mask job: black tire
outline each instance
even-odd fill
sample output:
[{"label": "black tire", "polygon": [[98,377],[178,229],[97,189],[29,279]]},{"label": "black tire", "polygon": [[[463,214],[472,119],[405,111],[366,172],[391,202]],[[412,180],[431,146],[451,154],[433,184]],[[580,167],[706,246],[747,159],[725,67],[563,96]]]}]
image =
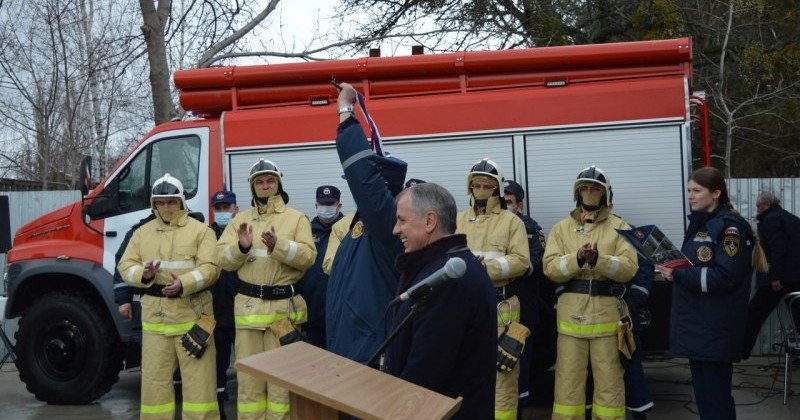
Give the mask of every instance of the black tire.
[{"label": "black tire", "polygon": [[39,299],[23,314],[16,337],[17,368],[26,387],[36,398],[51,404],[87,404],[104,395],[119,378],[124,350],[110,318],[105,316],[103,309],[93,305],[92,301],[81,295],[62,292],[52,292]]}]

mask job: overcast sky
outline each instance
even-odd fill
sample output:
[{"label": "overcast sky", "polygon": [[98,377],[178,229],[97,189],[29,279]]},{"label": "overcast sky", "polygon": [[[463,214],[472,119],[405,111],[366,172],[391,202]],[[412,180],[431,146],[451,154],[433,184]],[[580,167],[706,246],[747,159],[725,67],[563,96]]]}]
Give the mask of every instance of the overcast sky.
[{"label": "overcast sky", "polygon": [[[255,32],[258,36],[249,39],[264,39],[268,44],[267,49],[283,51],[301,51],[306,46],[313,43],[315,47],[321,45],[320,38],[326,36],[338,22],[332,22],[331,17],[335,15],[337,8],[341,6],[339,0],[283,0],[278,5],[276,9]],[[255,58],[238,59],[237,64],[263,64],[265,59]],[[291,61],[300,61],[300,59],[289,59],[277,57],[272,57],[266,60],[270,63],[277,63]],[[252,50],[264,50],[257,41],[251,41]],[[326,42],[336,42],[336,39],[328,38]],[[331,57],[324,53],[316,55],[322,57]]]}]

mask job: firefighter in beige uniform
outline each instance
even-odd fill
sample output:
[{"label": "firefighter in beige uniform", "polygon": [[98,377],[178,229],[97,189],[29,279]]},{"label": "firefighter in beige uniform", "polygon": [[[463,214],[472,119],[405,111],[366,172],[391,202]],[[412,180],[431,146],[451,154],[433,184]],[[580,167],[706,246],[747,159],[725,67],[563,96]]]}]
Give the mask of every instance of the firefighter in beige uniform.
[{"label": "firefighter in beige uniform", "polygon": [[[315,260],[316,252],[309,220],[304,214],[287,206],[288,196],[284,190],[280,171],[273,162],[262,159],[252,165],[248,179],[253,197],[253,208],[238,214],[229,224],[218,241],[217,258],[222,270],[236,271],[240,280],[234,306],[234,320],[236,328],[235,351],[237,359],[270,350],[292,341],[297,336],[299,325],[307,320],[306,302],[296,291],[295,285]],[[240,372],[238,376],[238,394],[237,407],[239,419],[289,418],[289,391]]]},{"label": "firefighter in beige uniform", "polygon": [[457,217],[457,233],[466,234],[468,246],[485,265],[497,295],[498,317],[497,321],[499,338],[495,398],[495,419],[517,419],[519,366],[518,361],[522,354],[525,338],[530,332],[520,324],[520,302],[508,286],[511,282],[527,273],[530,267],[529,247],[524,223],[515,215],[505,210],[502,172],[498,165],[489,159],[483,159],[473,166],[467,177],[471,208],[459,213]]},{"label": "firefighter in beige uniform", "polygon": [[356,214],[355,211],[346,215],[332,226],[332,231],[327,246],[322,265],[323,272],[328,275],[330,275],[333,262],[336,252],[344,237],[350,230]]},{"label": "firefighter in beige uniform", "polygon": [[216,396],[215,350],[213,336],[213,311],[211,294],[208,289],[217,279],[220,270],[215,264],[215,236],[213,231],[202,223],[189,217],[181,181],[167,174],[155,182],[152,189],[151,204],[157,217],[135,231],[118,265],[118,269],[127,285],[147,290],[141,299],[143,339],[142,358],[141,417],[149,419],[173,419],[175,414],[175,400],[172,377],[177,365],[182,374],[182,412],[185,419],[219,419],[219,414]]},{"label": "firefighter in beige uniform", "polygon": [[547,240],[543,261],[545,275],[556,283],[565,283],[564,292],[557,300],[557,325],[558,331],[556,372],[553,419],[584,419],[586,395],[587,362],[591,364],[595,384],[592,407],[592,418],[611,419],[625,419],[625,407],[623,368],[620,361],[617,332],[619,321],[627,310],[621,297],[624,292],[624,282],[631,281],[638,269],[636,252],[614,229],[630,229],[624,221],[610,213],[613,194],[609,178],[598,168],[592,166],[580,172],[573,186],[576,208],[553,227]]}]

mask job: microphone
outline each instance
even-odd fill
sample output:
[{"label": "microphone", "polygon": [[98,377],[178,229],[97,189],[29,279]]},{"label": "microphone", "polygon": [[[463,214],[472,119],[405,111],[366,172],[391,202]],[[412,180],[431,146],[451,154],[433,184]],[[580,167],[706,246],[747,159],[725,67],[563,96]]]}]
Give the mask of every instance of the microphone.
[{"label": "microphone", "polygon": [[445,265],[390,302],[388,306],[393,306],[409,300],[416,301],[425,296],[432,290],[444,282],[453,279],[461,278],[465,274],[466,268],[466,264],[462,258],[454,257],[448,260]]}]

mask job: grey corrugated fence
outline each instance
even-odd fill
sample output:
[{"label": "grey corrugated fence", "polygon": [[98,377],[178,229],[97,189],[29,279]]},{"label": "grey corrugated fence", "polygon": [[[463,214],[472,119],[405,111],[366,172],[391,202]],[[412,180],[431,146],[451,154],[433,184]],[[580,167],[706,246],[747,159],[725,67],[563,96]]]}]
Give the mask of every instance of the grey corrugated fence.
[{"label": "grey corrugated fence", "polygon": [[[738,211],[755,226],[756,222],[756,198],[761,191],[769,189],[781,197],[781,206],[788,211],[796,215],[800,214],[800,178],[758,178],[756,179],[732,179],[728,180],[729,193]],[[766,354],[776,354],[779,350],[774,349],[772,344],[780,342],[780,326],[777,316],[774,312],[768,320],[764,323],[753,351],[753,355]]]}]

